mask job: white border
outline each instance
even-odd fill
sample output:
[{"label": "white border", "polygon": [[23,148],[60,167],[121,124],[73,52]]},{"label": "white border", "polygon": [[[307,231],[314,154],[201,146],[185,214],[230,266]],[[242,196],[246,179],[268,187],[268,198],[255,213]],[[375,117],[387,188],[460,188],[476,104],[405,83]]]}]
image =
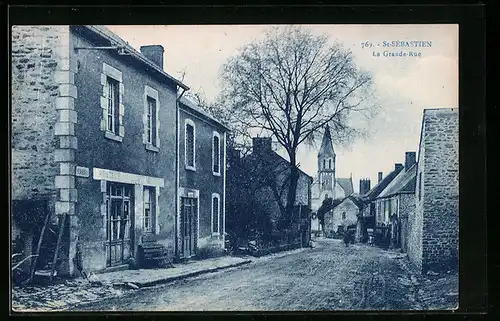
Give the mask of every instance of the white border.
[{"label": "white border", "polygon": [[223,195],[222,206],[223,214],[222,219],[223,217],[222,228],[222,243],[223,249],[225,246],[225,220],[226,210],[225,206],[226,202],[226,146],[227,132],[224,132],[223,151]]}]

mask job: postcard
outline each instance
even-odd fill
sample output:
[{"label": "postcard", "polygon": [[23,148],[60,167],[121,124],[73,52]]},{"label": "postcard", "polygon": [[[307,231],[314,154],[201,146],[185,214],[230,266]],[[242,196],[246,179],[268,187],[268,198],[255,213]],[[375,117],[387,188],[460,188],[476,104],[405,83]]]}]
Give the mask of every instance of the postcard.
[{"label": "postcard", "polygon": [[409,311],[452,310],[458,308],[459,183],[458,24],[364,25],[301,25],[14,25],[11,30],[11,301],[14,312],[65,311]]}]

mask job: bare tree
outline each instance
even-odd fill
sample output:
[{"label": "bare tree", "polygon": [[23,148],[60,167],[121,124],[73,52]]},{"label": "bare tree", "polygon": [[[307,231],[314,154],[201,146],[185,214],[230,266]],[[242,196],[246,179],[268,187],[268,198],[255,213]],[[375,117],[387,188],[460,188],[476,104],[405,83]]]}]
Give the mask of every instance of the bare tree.
[{"label": "bare tree", "polygon": [[348,122],[355,111],[368,117],[373,107],[367,101],[371,84],[371,75],[356,68],[351,52],[338,43],[329,44],[328,36],[315,36],[310,30],[294,26],[288,26],[283,28],[277,27],[268,31],[264,40],[254,42],[249,44],[227,62],[222,68],[223,92],[223,101],[233,122],[240,124],[247,130],[259,129],[264,130],[274,137],[287,153],[291,166],[286,205],[286,209],[289,214],[296,200],[296,191],[299,175],[296,158],[298,147],[305,142],[312,143],[315,139],[318,131],[328,123],[336,140],[345,142],[362,133]]}]

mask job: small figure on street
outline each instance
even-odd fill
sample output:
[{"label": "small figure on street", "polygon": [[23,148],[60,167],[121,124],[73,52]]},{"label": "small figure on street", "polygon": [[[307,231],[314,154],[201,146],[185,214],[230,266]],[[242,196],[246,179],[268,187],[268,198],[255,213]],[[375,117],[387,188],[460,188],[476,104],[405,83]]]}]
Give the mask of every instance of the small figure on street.
[{"label": "small figure on street", "polygon": [[343,235],[343,240],[345,244],[346,248],[348,245],[351,241],[351,234],[349,230],[346,230]]},{"label": "small figure on street", "polygon": [[372,246],[374,245],[374,237],[373,235],[369,235],[368,242],[369,245]]}]

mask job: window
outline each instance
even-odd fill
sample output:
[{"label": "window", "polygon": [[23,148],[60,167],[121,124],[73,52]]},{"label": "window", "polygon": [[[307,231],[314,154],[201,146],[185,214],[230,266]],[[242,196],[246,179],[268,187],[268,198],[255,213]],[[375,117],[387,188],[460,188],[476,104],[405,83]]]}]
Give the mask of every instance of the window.
[{"label": "window", "polygon": [[389,216],[390,204],[390,200],[386,200],[384,203],[385,211],[385,215],[384,220],[385,222],[389,221]]},{"label": "window", "polygon": [[219,195],[214,193],[213,195],[212,193],[212,234],[219,234],[220,232],[220,197]]},{"label": "window", "polygon": [[377,202],[377,206],[376,221],[379,222],[381,221],[381,210],[382,212],[381,203],[379,202]]},{"label": "window", "polygon": [[326,169],[326,161],[324,158],[323,163],[323,168]]},{"label": "window", "polygon": [[144,129],[143,138],[143,142],[147,150],[155,152],[159,152],[160,142],[159,132],[158,129],[160,125],[159,122],[159,108],[161,107],[159,101],[159,95],[157,90],[153,88],[146,85],[144,89],[144,100],[143,123]]},{"label": "window", "polygon": [[117,135],[119,130],[119,117],[118,119],[119,111],[119,82],[111,77],[107,77],[107,85],[108,89],[107,96],[107,131]]},{"label": "window", "polygon": [[333,160],[329,159],[329,169],[332,169],[332,161]]},{"label": "window", "polygon": [[418,187],[418,198],[420,202],[421,199],[421,192],[422,176],[422,171],[421,173],[420,171],[419,176],[418,182],[419,180]]},{"label": "window", "polygon": [[124,88],[121,71],[103,62],[103,68],[101,74],[101,80],[102,90],[100,99],[100,103],[102,114],[100,125],[100,129],[104,132],[104,136],[109,139],[122,142],[125,133],[124,122],[124,115],[125,107],[123,103]]},{"label": "window", "polygon": [[346,212],[343,212],[342,215],[342,220],[345,220],[346,218]]},{"label": "window", "polygon": [[144,187],[143,202],[144,207],[143,224],[144,231],[154,233],[155,216],[156,218],[155,211],[155,192],[154,188],[150,187]]},{"label": "window", "polygon": [[212,170],[214,175],[220,175],[220,137],[218,133],[214,131],[213,137],[212,158]]},{"label": "window", "polygon": [[195,128],[194,124],[191,120],[187,119],[186,121],[185,128],[185,161],[186,169],[195,170],[196,170],[195,156]]},{"label": "window", "polygon": [[147,142],[153,145],[154,146],[156,146],[156,125],[157,121],[156,112],[156,100],[153,98],[148,96],[147,99],[147,126],[146,130],[147,134]]}]

